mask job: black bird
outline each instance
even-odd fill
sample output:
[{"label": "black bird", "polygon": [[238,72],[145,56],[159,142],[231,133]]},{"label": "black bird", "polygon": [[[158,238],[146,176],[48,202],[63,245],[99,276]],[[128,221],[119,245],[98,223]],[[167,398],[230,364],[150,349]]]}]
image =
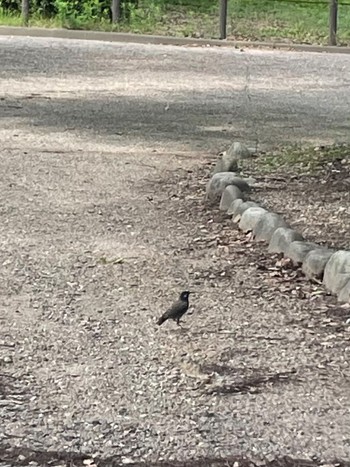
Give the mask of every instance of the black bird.
[{"label": "black bird", "polygon": [[180,320],[187,311],[189,307],[189,297],[190,291],[183,291],[180,295],[179,299],[165,312],[157,322],[159,326],[163,324],[166,320],[171,319],[176,321],[177,325],[180,325]]}]

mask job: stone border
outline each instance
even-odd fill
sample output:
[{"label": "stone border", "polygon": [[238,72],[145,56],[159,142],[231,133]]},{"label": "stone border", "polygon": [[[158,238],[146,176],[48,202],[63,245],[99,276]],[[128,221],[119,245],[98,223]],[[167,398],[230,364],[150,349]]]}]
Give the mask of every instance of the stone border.
[{"label": "stone border", "polygon": [[156,44],[180,46],[211,47],[226,47],[239,48],[266,49],[278,49],[288,51],[295,51],[315,53],[339,53],[350,54],[350,46],[333,46],[319,45],[297,44],[274,41],[244,41],[209,39],[201,39],[182,37],[151,35],[140,34],[82,30],[76,30],[52,28],[22,27],[18,26],[0,26],[0,36],[48,37],[55,38],[83,40],[92,40],[112,42],[120,42],[150,44]]},{"label": "stone border", "polygon": [[309,279],[321,279],[326,289],[337,296],[338,300],[342,302],[350,302],[350,251],[342,250],[337,251],[305,240],[302,235],[289,226],[281,215],[271,212],[251,201],[247,200],[247,196],[254,185],[255,180],[241,177],[238,173],[227,171],[227,166],[237,168],[240,160],[249,157],[251,151],[240,143],[235,142],[229,149],[222,154],[214,169],[214,174],[207,185],[206,199],[216,202],[220,201],[219,209],[227,213],[243,232],[252,232],[253,238],[257,241],[262,241],[268,243],[268,252],[273,253],[282,253],[285,258],[290,258],[295,265],[300,265],[305,276]]}]

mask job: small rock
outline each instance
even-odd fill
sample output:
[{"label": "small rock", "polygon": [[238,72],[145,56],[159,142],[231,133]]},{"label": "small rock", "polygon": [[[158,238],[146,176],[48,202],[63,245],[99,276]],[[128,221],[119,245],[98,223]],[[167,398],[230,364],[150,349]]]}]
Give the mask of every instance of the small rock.
[{"label": "small rock", "polygon": [[302,268],[304,275],[310,279],[318,278],[319,279],[323,277],[325,267],[327,263],[334,251],[326,248],[321,248],[311,251],[304,257]]},{"label": "small rock", "polygon": [[291,243],[290,244],[285,252],[285,256],[289,258],[296,264],[301,264],[304,260],[307,254],[312,251],[320,248],[320,246],[316,244],[311,242],[299,241],[295,241]]},{"label": "small rock", "polygon": [[234,222],[237,223],[239,222],[244,211],[245,211],[251,207],[260,207],[258,204],[252,201],[246,201],[239,205],[233,219]]},{"label": "small rock", "polygon": [[222,152],[219,159],[214,167],[213,174],[224,172],[234,172],[238,171],[238,161],[244,159],[250,158],[252,156],[253,152],[243,144],[239,142],[234,142],[227,151]]},{"label": "small rock", "polygon": [[242,203],[243,205],[243,200],[241,199],[236,199],[236,200],[232,202],[228,210],[227,209],[227,214],[232,215],[234,216],[237,210]]},{"label": "small rock", "polygon": [[233,201],[237,200],[238,199],[242,199],[243,195],[241,191],[237,186],[233,185],[228,185],[225,189],[222,195],[219,208],[220,210],[227,211],[231,205]]},{"label": "small rock", "polygon": [[347,284],[350,279],[350,251],[341,250],[334,253],[329,259],[326,265],[324,272],[323,283],[327,289],[333,293],[338,294]]},{"label": "small rock", "polygon": [[251,207],[247,209],[246,209],[243,213],[239,223],[239,228],[244,232],[252,231],[257,224],[259,221],[260,223],[261,218],[267,214],[266,210],[260,207]]},{"label": "small rock", "polygon": [[275,231],[280,227],[289,227],[282,217],[276,213],[266,212],[255,226],[253,230],[256,240],[261,241],[265,241],[270,242],[271,239]]},{"label": "small rock", "polygon": [[232,160],[238,161],[244,159],[250,158],[252,155],[252,151],[248,149],[245,145],[239,142],[233,142],[233,143],[230,147],[227,152],[227,157],[231,159]]},{"label": "small rock", "polygon": [[238,169],[238,164],[236,158],[231,158],[230,155],[229,156],[225,150],[224,152],[220,153],[220,157],[217,162],[213,170],[213,175],[217,173],[226,172],[236,172],[240,169]]},{"label": "small rock", "polygon": [[206,193],[206,198],[209,199],[214,200],[220,196],[221,196],[226,187],[230,185],[234,185],[238,187],[241,191],[245,192],[250,190],[249,184],[243,179],[239,177],[234,173],[228,172],[221,172],[223,173],[218,173],[214,175],[208,183]]},{"label": "small rock", "polygon": [[283,227],[278,227],[273,234],[269,244],[268,251],[271,253],[285,253],[288,247],[292,242],[297,241],[302,241],[304,240],[301,234],[292,229]]},{"label": "small rock", "polygon": [[349,302],[350,304],[350,279],[342,288],[339,292],[338,295],[338,300],[342,302]]},{"label": "small rock", "polygon": [[4,356],[6,357],[2,357],[4,358],[2,359],[5,364],[8,364],[13,362],[13,360],[12,356]]},{"label": "small rock", "polygon": [[15,347],[15,343],[13,342],[8,342],[4,340],[0,340],[0,346],[13,347]]},{"label": "small rock", "polygon": [[126,457],[123,457],[121,460],[122,464],[126,465],[129,464],[133,464],[134,462],[134,460],[130,458]]}]

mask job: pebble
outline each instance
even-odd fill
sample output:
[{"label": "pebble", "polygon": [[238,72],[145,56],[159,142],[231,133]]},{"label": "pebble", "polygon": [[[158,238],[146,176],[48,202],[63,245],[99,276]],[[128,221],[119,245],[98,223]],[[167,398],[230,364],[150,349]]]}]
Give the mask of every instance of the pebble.
[{"label": "pebble", "polygon": [[135,461],[131,458],[126,457],[122,457],[123,458],[121,460],[122,464],[126,465],[135,463],[133,462]]},{"label": "pebble", "polygon": [[4,358],[2,359],[5,364],[8,364],[13,362],[13,357],[11,356],[4,356],[6,357],[2,357]]}]

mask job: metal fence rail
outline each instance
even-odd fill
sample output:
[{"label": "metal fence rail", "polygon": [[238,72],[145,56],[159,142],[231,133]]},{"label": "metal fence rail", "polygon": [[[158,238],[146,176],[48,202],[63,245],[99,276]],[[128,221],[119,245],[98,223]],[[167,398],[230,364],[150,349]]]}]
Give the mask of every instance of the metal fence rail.
[{"label": "metal fence rail", "polygon": [[[160,33],[171,35],[194,35],[194,37],[203,37],[201,32],[189,32],[190,28],[187,24],[186,32],[186,17],[195,23],[200,15],[202,23],[197,20],[198,28],[204,28],[207,36],[223,39],[237,39],[236,30],[241,20],[234,7],[241,5],[254,4],[254,0],[245,0],[245,4],[240,0],[217,0],[211,3],[204,0],[155,0],[151,1],[141,0],[110,0],[111,24],[119,25],[125,18],[125,12],[131,4],[135,11],[140,12],[140,19],[143,11],[145,15],[152,15],[151,6],[156,7],[161,6],[170,23],[180,23],[180,29],[171,30],[171,25],[167,28],[162,16],[154,18],[154,24],[161,21],[163,25]],[[310,9],[310,15],[313,14],[315,6],[324,8],[324,12],[328,11],[328,32],[320,31],[320,35],[331,45],[337,45],[337,36],[339,20],[339,7],[350,7],[350,0],[265,0],[264,4],[270,5],[276,11],[287,3],[292,4],[297,8],[304,7]],[[30,17],[30,6],[31,0],[22,0],[22,19],[24,25],[28,25]],[[340,27],[345,27],[349,33],[348,37],[350,43],[350,22]],[[254,24],[252,19],[250,23],[251,32],[254,33]],[[198,12],[198,18],[195,17]]]}]

